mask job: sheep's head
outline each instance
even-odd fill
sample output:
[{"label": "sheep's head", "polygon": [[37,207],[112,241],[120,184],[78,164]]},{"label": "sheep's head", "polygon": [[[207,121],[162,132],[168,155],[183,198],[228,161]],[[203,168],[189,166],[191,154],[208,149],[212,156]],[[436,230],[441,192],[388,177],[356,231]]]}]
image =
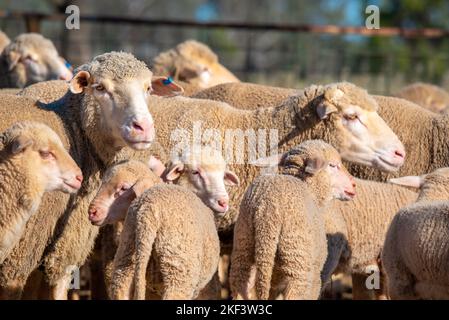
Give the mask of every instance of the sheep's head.
[{"label": "sheep's head", "polygon": [[147,165],[139,161],[130,160],[118,164],[108,169],[105,174],[102,180],[102,184],[95,197],[92,201],[89,207],[89,219],[93,225],[101,226],[107,224],[111,224],[125,219],[129,207],[131,203],[135,198],[140,196],[144,191],[161,181],[159,177],[151,171]]},{"label": "sheep's head", "polygon": [[349,83],[339,83],[326,86],[323,94],[318,97],[313,104],[316,114],[326,128],[326,140],[336,147],[344,160],[378,168],[384,171],[395,171],[404,163],[405,155],[405,150],[402,143],[377,112],[378,104],[365,90]]},{"label": "sheep's head", "polygon": [[80,67],[71,81],[70,86],[71,92],[76,94],[85,93],[85,99],[93,99],[100,115],[100,121],[106,132],[112,136],[117,147],[129,146],[139,150],[148,148],[155,137],[154,123],[147,104],[147,99],[150,94],[166,96],[177,94],[183,91],[177,84],[164,77],[153,77],[152,73],[143,62],[136,59],[132,54],[121,52],[112,52],[98,56],[91,62]]},{"label": "sheep's head", "polygon": [[154,61],[155,68],[162,73],[166,73],[178,80],[195,85],[201,88],[208,88],[222,83],[235,82],[240,82],[229,70],[219,63],[218,58],[207,45],[194,40],[189,40],[177,45],[176,48],[160,54]]},{"label": "sheep's head", "polygon": [[405,176],[403,177],[390,179],[389,182],[400,185],[419,189],[419,194],[418,201],[423,200],[449,200],[449,167],[440,168],[430,173],[419,176]]},{"label": "sheep's head", "polygon": [[20,35],[13,40],[2,52],[2,58],[6,63],[15,84],[19,87],[24,87],[37,82],[49,80],[70,80],[73,75],[67,63],[58,53],[54,45],[50,40],[45,38],[39,34],[30,33]]},{"label": "sheep's head", "polygon": [[69,193],[74,193],[80,188],[83,177],[80,169],[65,149],[59,137],[55,132],[45,125],[40,123],[26,121],[17,123],[5,131],[1,138],[3,146],[0,158],[2,161],[7,160],[18,164],[18,168],[24,171],[25,175],[31,177],[37,176],[38,185],[43,187],[43,191],[53,191],[57,190]]},{"label": "sheep's head", "polygon": [[231,171],[227,170],[225,161],[218,150],[205,146],[199,146],[185,153],[179,158],[173,159],[167,166],[166,172],[162,176],[166,181],[173,182],[186,187],[193,191],[204,203],[217,213],[222,214],[226,213],[229,208],[229,196],[225,185],[235,185],[239,184],[239,178]]}]

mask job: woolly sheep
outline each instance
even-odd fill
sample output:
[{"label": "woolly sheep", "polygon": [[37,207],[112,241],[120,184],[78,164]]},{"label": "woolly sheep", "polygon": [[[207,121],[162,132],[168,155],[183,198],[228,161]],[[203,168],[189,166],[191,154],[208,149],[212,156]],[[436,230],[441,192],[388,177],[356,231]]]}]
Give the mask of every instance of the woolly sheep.
[{"label": "woolly sheep", "polygon": [[414,83],[403,88],[396,94],[397,97],[402,98],[420,105],[420,106],[436,113],[446,113],[449,108],[449,93],[443,89],[435,85],[424,83],[417,82],[419,83]]},{"label": "woolly sheep", "polygon": [[44,81],[36,83],[26,87],[18,92],[17,91],[17,95],[22,96],[29,97],[34,99],[42,103],[47,104],[57,101],[64,97],[69,91],[70,87],[68,81],[58,80],[51,80],[49,81]]},{"label": "woolly sheep", "polygon": [[[182,189],[162,188],[158,191],[162,195],[172,192],[177,192],[181,195],[176,197],[176,204],[160,204],[171,200],[173,196],[158,202],[158,196],[155,196],[153,206],[158,203],[157,208],[164,208],[172,218],[185,215],[185,210],[190,211],[187,215],[190,219],[194,219],[195,229],[188,224],[184,234],[187,242],[199,240],[198,235],[193,235],[192,230],[205,228],[193,214],[197,210],[205,210],[204,204],[199,206],[197,201],[191,207],[189,198],[196,198],[192,192],[219,215],[227,209],[227,194],[223,182],[229,184],[238,184],[238,179],[233,173],[226,170],[226,165],[222,157],[215,151],[207,147],[202,147],[201,150],[190,152],[182,158],[170,162],[164,176],[167,181],[172,181],[189,192],[185,193]],[[110,169],[103,180],[103,184],[92,203],[89,211],[91,221],[98,226],[124,219],[126,211],[132,200],[136,197],[135,188],[129,191],[133,184],[141,184],[148,188],[159,182],[151,177],[151,171],[142,164],[134,161],[129,161]],[[129,291],[131,273],[122,268],[130,268],[130,251],[134,251],[134,237],[139,238],[143,235],[133,234],[136,227],[135,221],[129,225],[126,221],[118,252],[115,259],[115,264],[119,264],[117,277],[113,277],[111,298],[116,298],[130,297],[124,293]],[[200,259],[200,263],[206,259],[218,259],[219,250]],[[201,246],[197,246],[196,249],[191,248],[175,259],[183,258],[190,249],[191,254],[198,251]],[[215,262],[215,267],[212,273],[202,271],[199,275],[205,276],[210,280],[217,266]],[[213,225],[213,213],[208,209],[206,215]],[[169,228],[162,223],[160,229],[168,231],[175,223],[171,222]],[[198,294],[199,292],[183,297],[192,298]],[[210,234],[211,230],[208,226],[205,234]],[[198,259],[188,264],[199,264]],[[136,246],[137,253],[143,248]],[[205,283],[201,283],[200,288],[204,287]],[[209,262],[204,265],[210,268]],[[196,273],[200,270],[196,265]],[[178,206],[185,209],[177,210]],[[179,217],[180,222],[185,220]],[[207,242],[210,248],[210,239]],[[173,275],[180,278],[182,275]],[[215,226],[213,230],[216,237]],[[198,284],[198,279],[193,282]],[[163,295],[167,298],[167,292]],[[159,214],[162,220],[163,215]],[[145,180],[150,180],[144,184]]]},{"label": "woolly sheep", "polygon": [[[113,52],[98,56],[91,62],[81,67],[71,82],[71,92],[60,100],[48,105],[36,103],[34,99],[4,95],[0,104],[1,122],[0,129],[5,129],[17,120],[33,120],[43,122],[57,132],[65,146],[82,170],[85,178],[82,188],[75,198],[69,200],[64,194],[54,193],[44,196],[40,209],[30,220],[25,229],[24,236],[0,267],[0,298],[19,297],[28,276],[42,261],[46,277],[52,289],[52,298],[64,298],[70,281],[70,274],[74,267],[82,265],[89,254],[99,229],[91,225],[85,214],[88,206],[94,195],[106,166],[131,155],[143,157],[150,156],[147,152],[138,152],[133,150],[149,148],[154,135],[153,122],[145,97],[150,89],[156,94],[170,94],[178,89],[177,84],[163,85],[164,77],[153,77],[143,62],[137,60],[130,54]],[[115,105],[110,109],[109,96],[114,96]],[[114,83],[116,91],[109,88]]]},{"label": "woolly sheep", "polygon": [[5,47],[0,56],[0,88],[22,88],[36,82],[53,79],[57,79],[70,80],[73,75],[71,71],[67,66],[65,60],[59,56],[57,51],[52,42],[39,34],[33,33],[26,33],[18,36],[9,44]]},{"label": "woolly sheep", "polygon": [[[402,164],[404,153],[402,144],[376,113],[377,103],[368,95],[366,91],[348,83],[338,83],[325,86],[311,86],[276,108],[265,108],[251,111],[237,109],[227,104],[208,100],[179,97],[164,99],[154,97],[150,101],[152,113],[155,119],[158,142],[167,150],[175,152],[196,139],[203,139],[205,143],[220,144],[219,148],[228,141],[234,142],[235,135],[239,140],[239,134],[243,137],[253,130],[255,137],[261,129],[268,137],[270,129],[275,129],[280,141],[270,139],[270,143],[279,145],[280,152],[286,151],[294,145],[311,138],[320,138],[332,144],[341,152],[344,159],[378,167],[385,170],[394,170]],[[225,155],[232,171],[236,172],[242,182],[240,187],[230,190],[231,208],[224,217],[217,221],[221,231],[230,231],[237,216],[236,208],[239,204],[245,190],[261,169],[251,164],[255,159],[251,159],[252,155],[244,149],[241,160],[238,156],[238,150],[225,148]],[[359,113],[364,120],[364,126],[356,119],[354,113]],[[256,147],[255,143],[249,143],[248,151],[253,151]],[[229,151],[236,152],[235,159]],[[206,129],[213,134],[206,134]],[[254,158],[258,155],[254,152]]]},{"label": "woolly sheep", "polygon": [[174,48],[161,53],[154,59],[153,66],[153,70],[156,75],[170,76],[177,81],[181,81],[194,86],[200,89],[210,87],[221,83],[234,82],[240,81],[227,69],[219,63],[218,58],[207,45],[194,40],[188,40],[179,44]]},{"label": "woolly sheep", "polygon": [[327,254],[324,214],[330,207],[332,199],[349,200],[355,195],[354,182],[341,163],[341,157],[333,147],[318,139],[304,142],[285,154],[280,161],[283,170],[278,174],[267,174],[257,177],[248,189],[240,207],[240,213],[235,226],[234,241],[234,248],[232,253],[230,279],[232,297],[240,296],[247,299],[254,281],[258,299],[268,299],[272,280],[272,273],[276,274],[276,284],[280,286],[285,299],[318,299],[321,291],[321,273]]},{"label": "woolly sheep", "polygon": [[[359,178],[380,181],[386,181],[392,178],[411,175],[421,175],[439,168],[449,166],[449,159],[447,155],[449,136],[449,115],[442,116],[426,110],[412,102],[399,98],[373,95],[373,97],[378,105],[378,112],[380,116],[397,136],[403,144],[408,155],[406,160],[399,170],[388,173],[372,168],[347,163],[346,166],[351,174]],[[266,107],[274,107],[282,105],[292,94],[292,89],[277,88],[247,83],[223,84],[209,89],[210,94],[204,94],[202,98],[216,99],[230,104],[238,108],[257,109],[260,101],[264,101]],[[234,92],[238,87],[242,87],[239,91],[244,92],[246,88],[248,97],[258,97],[253,99],[249,98],[238,100]],[[228,90],[227,87],[234,88]]]},{"label": "woolly sheep", "polygon": [[388,230],[382,254],[382,263],[387,276],[388,292],[391,299],[449,299],[447,262],[449,257],[448,237],[449,225],[449,168],[442,168],[423,176],[410,176],[391,180],[392,182],[421,188],[416,202],[399,210]]},{"label": "woolly sheep", "polygon": [[0,187],[0,265],[14,246],[19,241],[28,220],[38,209],[44,193],[57,190],[69,193],[74,193],[81,187],[82,175],[80,170],[64,148],[62,142],[55,132],[45,125],[34,122],[18,122],[0,135],[0,174],[1,178]]}]

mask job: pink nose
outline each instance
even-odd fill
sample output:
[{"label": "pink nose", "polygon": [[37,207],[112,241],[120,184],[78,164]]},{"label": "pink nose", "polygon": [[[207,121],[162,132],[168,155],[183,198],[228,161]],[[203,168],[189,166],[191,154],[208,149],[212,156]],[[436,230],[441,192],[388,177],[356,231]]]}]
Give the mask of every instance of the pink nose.
[{"label": "pink nose", "polygon": [[398,150],[400,149],[396,150],[395,149],[394,156],[400,159],[404,159],[405,157],[405,151],[403,150]]},{"label": "pink nose", "polygon": [[154,124],[148,121],[133,121],[132,126],[135,131],[139,134],[143,134],[148,132],[154,128]]},{"label": "pink nose", "polygon": [[221,198],[217,200],[218,205],[223,208],[226,209],[228,208],[228,199],[224,198]]}]

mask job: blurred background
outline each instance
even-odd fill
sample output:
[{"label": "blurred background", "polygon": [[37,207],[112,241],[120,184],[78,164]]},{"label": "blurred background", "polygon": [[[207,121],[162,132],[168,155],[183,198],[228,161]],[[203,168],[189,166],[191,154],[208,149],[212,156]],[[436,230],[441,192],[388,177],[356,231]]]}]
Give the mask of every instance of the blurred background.
[{"label": "blurred background", "polygon": [[[449,36],[407,38],[400,36],[372,36],[282,31],[265,29],[251,30],[240,28],[199,28],[194,26],[176,25],[176,21],[255,23],[259,25],[316,25],[365,26],[365,8],[372,3],[380,8],[380,28],[388,27],[449,29],[449,4],[447,0],[372,0],[277,0],[134,0],[130,1],[120,0],[73,1],[55,0],[0,0],[0,9],[3,13],[18,12],[53,14],[64,14],[66,7],[71,4],[79,6],[82,16],[112,16],[119,19],[115,22],[106,22],[96,19],[81,22],[81,30],[66,30],[64,19],[28,18],[18,15],[0,18],[0,28],[11,37],[33,29],[52,39],[62,55],[75,66],[90,60],[94,55],[113,50],[123,50],[131,52],[149,64],[155,55],[187,39],[192,38],[206,43],[217,53],[221,62],[242,80],[279,86],[301,88],[312,83],[325,83],[344,80],[350,81],[379,94],[390,94],[409,83],[420,81],[433,83],[449,89]],[[132,24],[125,20],[129,17],[143,19],[163,19],[171,21],[173,25],[153,23]]]}]

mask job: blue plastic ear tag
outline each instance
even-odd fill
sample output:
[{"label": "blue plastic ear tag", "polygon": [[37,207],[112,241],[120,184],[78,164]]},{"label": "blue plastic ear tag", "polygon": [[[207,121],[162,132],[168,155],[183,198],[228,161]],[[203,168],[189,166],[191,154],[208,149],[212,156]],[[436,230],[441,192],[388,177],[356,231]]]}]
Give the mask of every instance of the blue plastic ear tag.
[{"label": "blue plastic ear tag", "polygon": [[173,81],[174,80],[170,77],[167,77],[169,78],[163,80],[163,84],[166,85],[168,85],[172,83]]},{"label": "blue plastic ear tag", "polygon": [[65,61],[65,66],[69,69],[73,66],[67,61]]}]

